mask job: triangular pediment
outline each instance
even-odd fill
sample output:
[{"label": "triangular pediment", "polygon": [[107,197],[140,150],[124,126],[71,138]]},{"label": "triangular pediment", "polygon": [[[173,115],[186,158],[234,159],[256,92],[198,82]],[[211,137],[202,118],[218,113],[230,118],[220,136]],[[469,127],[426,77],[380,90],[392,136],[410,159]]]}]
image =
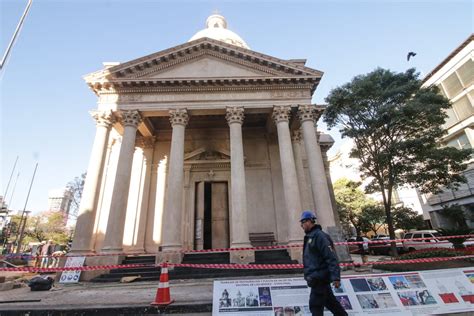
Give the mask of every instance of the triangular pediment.
[{"label": "triangular pediment", "polygon": [[222,149],[215,149],[199,148],[197,149],[184,155],[184,161],[207,161],[226,160],[230,160],[230,152],[226,150]]},{"label": "triangular pediment", "polygon": [[180,63],[171,67],[160,69],[155,72],[149,73],[141,78],[153,79],[194,78],[226,78],[249,77],[264,77],[269,75],[268,73],[254,69],[244,65],[241,65],[227,61],[216,56],[208,55],[204,55],[194,59]]},{"label": "triangular pediment", "polygon": [[169,49],[95,72],[84,77],[89,84],[96,82],[133,81],[174,79],[187,78],[193,79],[198,78],[241,78],[245,77],[252,78],[258,77],[275,78],[311,78],[318,79],[322,77],[322,72],[304,66],[300,60],[284,60],[243,48],[208,38],[202,38]]}]

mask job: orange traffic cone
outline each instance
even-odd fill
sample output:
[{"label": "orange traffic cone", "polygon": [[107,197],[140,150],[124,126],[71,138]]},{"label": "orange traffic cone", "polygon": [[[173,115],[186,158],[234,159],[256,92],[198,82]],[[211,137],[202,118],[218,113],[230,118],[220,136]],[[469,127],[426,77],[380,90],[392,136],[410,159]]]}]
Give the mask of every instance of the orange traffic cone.
[{"label": "orange traffic cone", "polygon": [[166,306],[174,302],[174,300],[171,300],[170,295],[169,283],[168,270],[167,264],[165,261],[162,265],[162,266],[159,283],[156,296],[155,301],[151,303],[151,305],[158,306]]}]

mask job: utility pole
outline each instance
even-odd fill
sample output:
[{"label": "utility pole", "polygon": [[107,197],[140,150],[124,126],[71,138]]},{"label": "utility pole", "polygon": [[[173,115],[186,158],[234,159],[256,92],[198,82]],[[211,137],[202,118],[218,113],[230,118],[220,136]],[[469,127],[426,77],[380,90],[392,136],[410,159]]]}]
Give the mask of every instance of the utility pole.
[{"label": "utility pole", "polygon": [[20,31],[23,25],[25,19],[28,13],[32,3],[32,0],[29,0],[24,12],[11,39],[9,43],[2,59],[0,62],[0,71],[2,70],[7,60],[11,50]]}]

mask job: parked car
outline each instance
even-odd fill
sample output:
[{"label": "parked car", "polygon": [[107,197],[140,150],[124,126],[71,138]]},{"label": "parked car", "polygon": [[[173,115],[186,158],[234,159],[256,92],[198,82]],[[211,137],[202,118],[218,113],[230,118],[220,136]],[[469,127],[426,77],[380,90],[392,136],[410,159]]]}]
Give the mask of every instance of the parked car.
[{"label": "parked car", "polygon": [[[438,239],[441,235],[435,230],[422,230],[418,231],[410,232],[405,234],[404,239],[409,239],[403,242],[403,248],[407,251],[411,251],[424,249],[431,248],[453,248],[453,244],[445,239]],[[471,239],[464,242],[464,246],[472,246],[474,243],[474,241]],[[420,240],[412,240],[418,238],[427,238]]]},{"label": "parked car", "polygon": [[[390,240],[390,237],[380,237],[376,238],[373,238],[372,241],[381,241],[386,240],[388,241],[385,243],[369,243],[369,253],[375,255],[390,255],[390,252],[391,244],[388,240]],[[404,252],[403,243],[401,242],[397,242],[396,245],[398,253],[402,253]]]},{"label": "parked car", "polygon": [[[352,254],[360,254],[360,249],[358,244],[353,244],[355,245],[349,245],[349,252]],[[368,238],[363,236],[362,238],[364,242],[362,245],[363,245],[363,249],[367,252],[369,251],[369,246],[368,242],[369,240]],[[357,237],[351,237],[346,240],[349,242],[355,242]]]}]

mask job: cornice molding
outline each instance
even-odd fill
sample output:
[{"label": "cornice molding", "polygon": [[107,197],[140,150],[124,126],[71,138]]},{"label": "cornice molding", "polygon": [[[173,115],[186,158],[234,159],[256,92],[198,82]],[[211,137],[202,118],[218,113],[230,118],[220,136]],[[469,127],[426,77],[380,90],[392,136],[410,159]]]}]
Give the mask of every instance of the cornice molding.
[{"label": "cornice molding", "polygon": [[289,76],[306,77],[311,77],[314,79],[320,79],[323,74],[322,72],[302,65],[263,54],[250,50],[238,47],[208,38],[204,38],[180,45],[156,53],[89,74],[83,77],[87,83],[92,84],[99,82],[112,81],[122,77],[129,76],[136,79],[137,78],[172,66],[207,54],[212,56],[238,64],[253,68],[273,75],[285,73]]}]

